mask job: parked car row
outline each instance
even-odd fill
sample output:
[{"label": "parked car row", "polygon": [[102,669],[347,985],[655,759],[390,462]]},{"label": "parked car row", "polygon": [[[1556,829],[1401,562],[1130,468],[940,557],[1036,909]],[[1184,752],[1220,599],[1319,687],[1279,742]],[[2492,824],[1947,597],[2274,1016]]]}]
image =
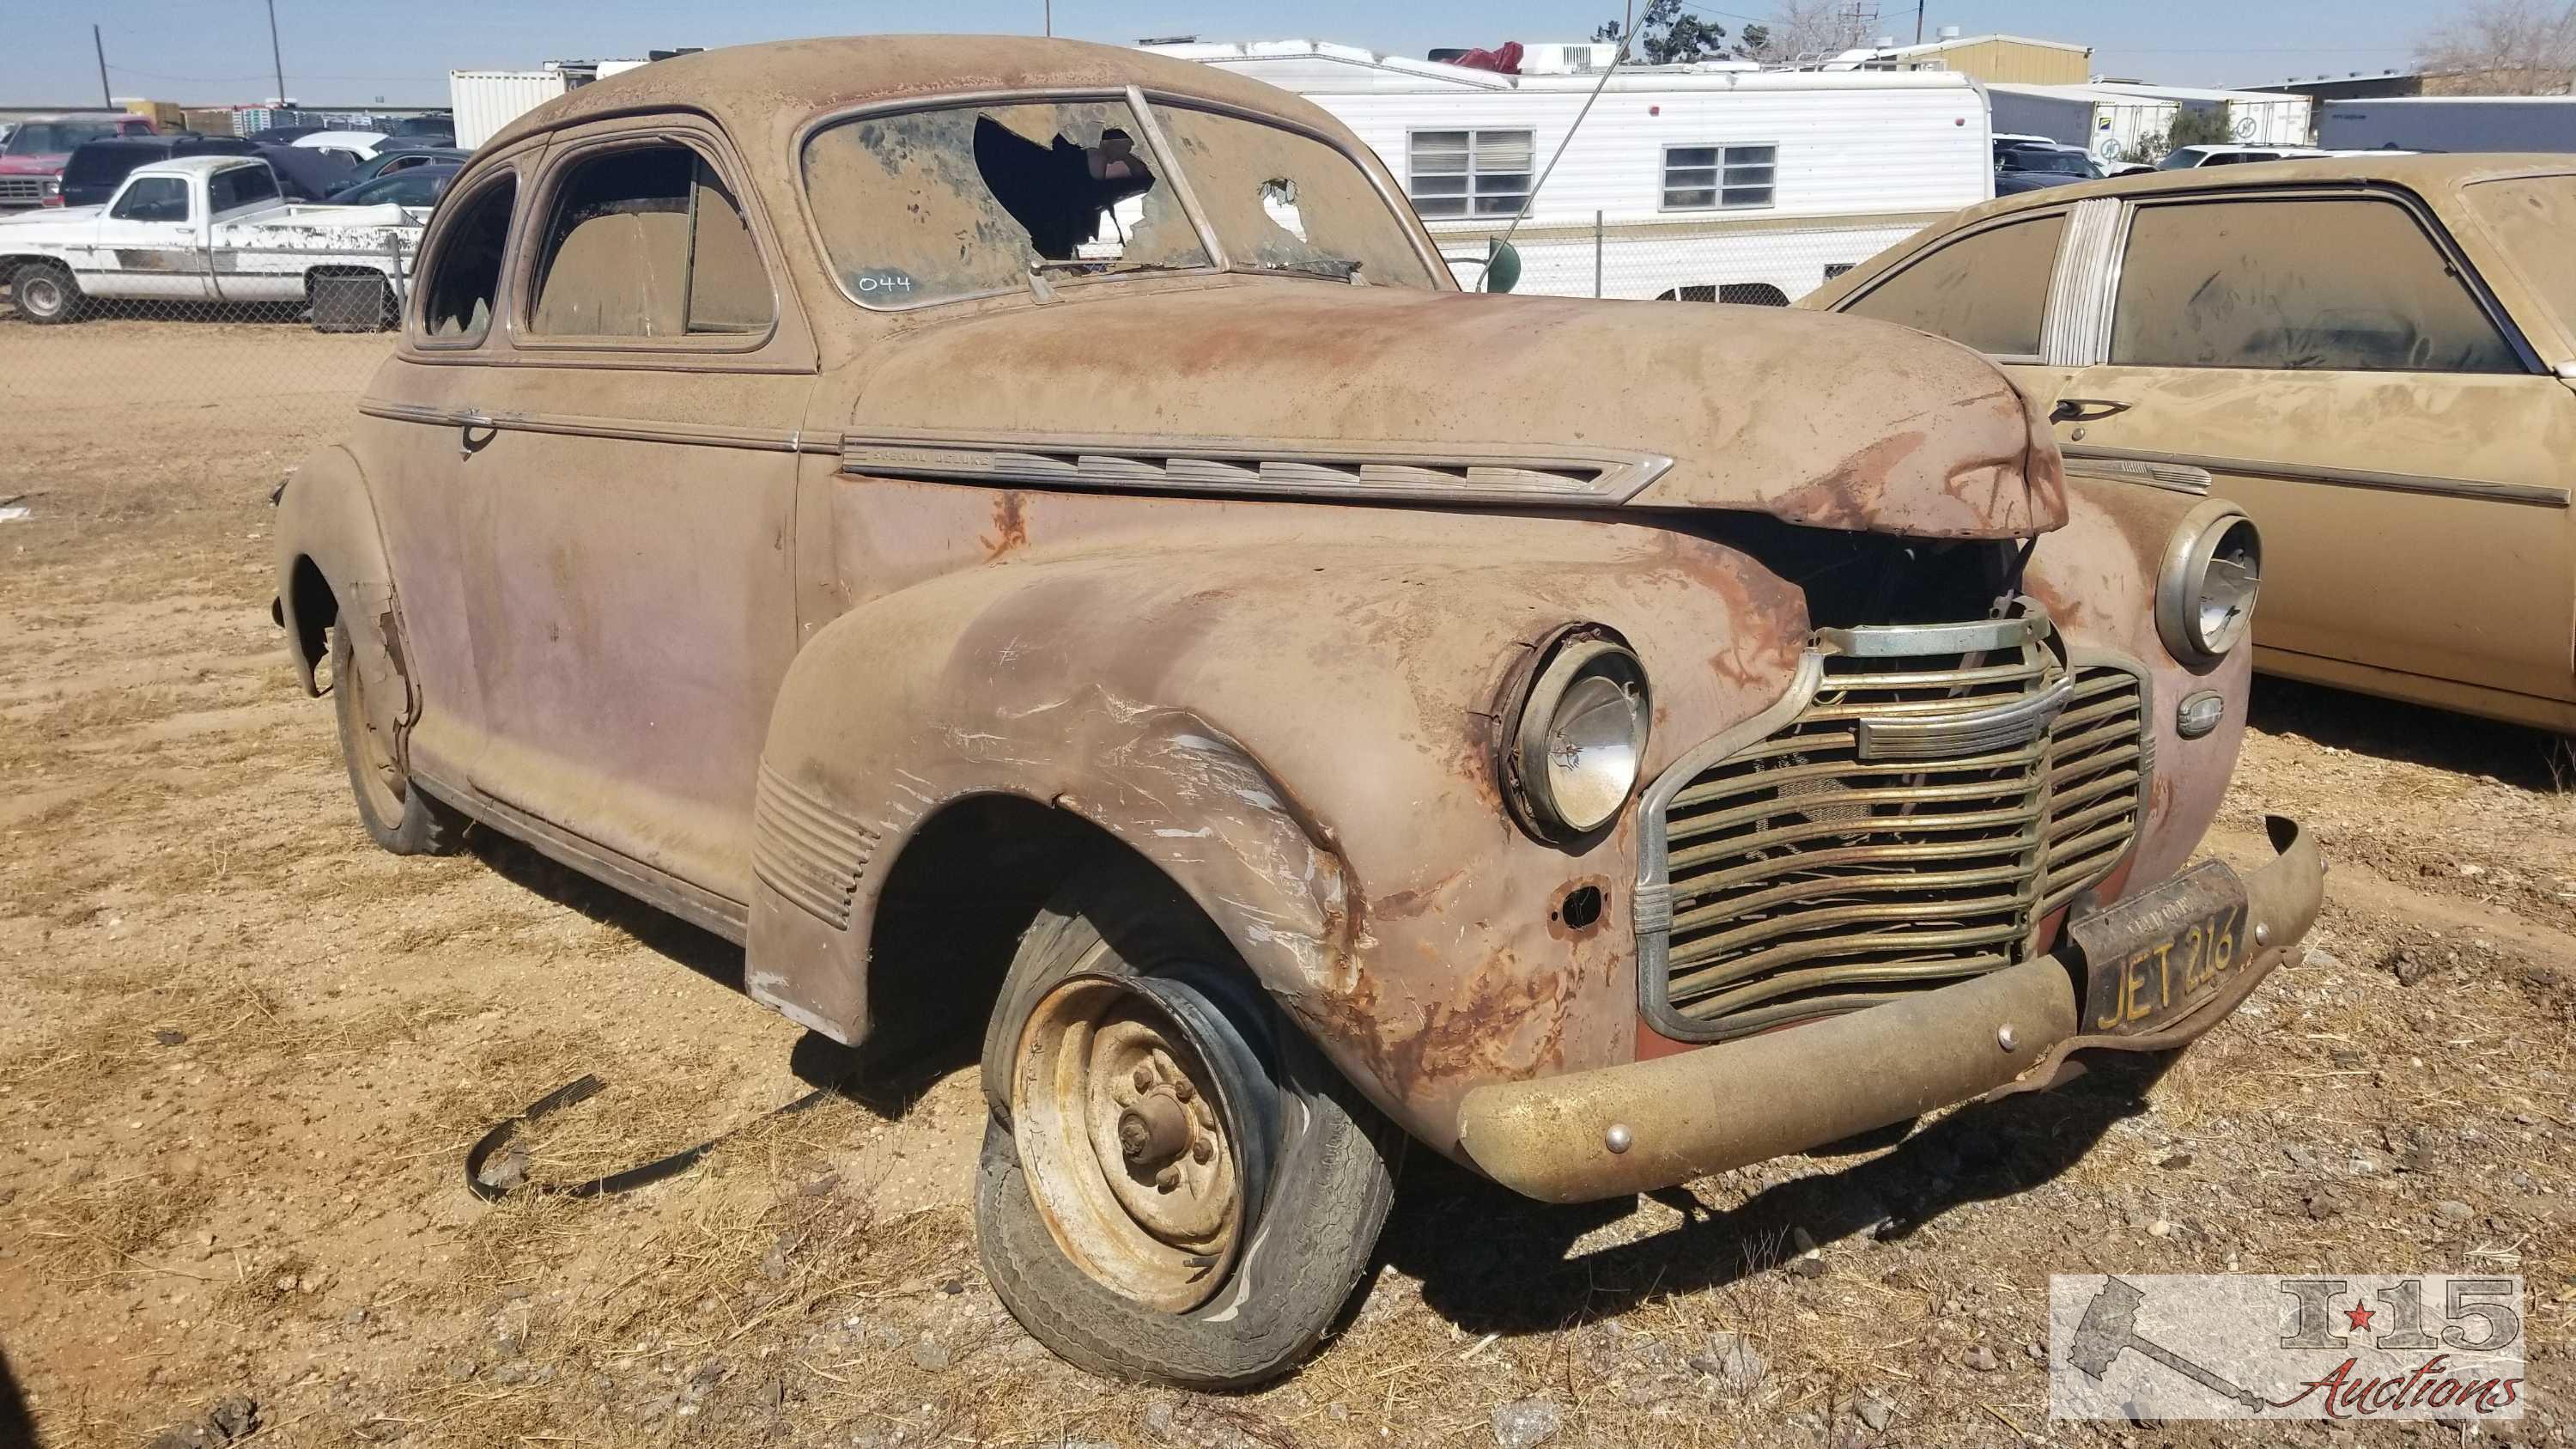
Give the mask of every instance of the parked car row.
[{"label": "parked car row", "polygon": [[154,135],[157,129],[148,118],[130,115],[70,115],[31,118],[17,124],[0,148],[0,210],[43,206],[59,198],[63,170],[72,153],[87,142],[104,138]]}]

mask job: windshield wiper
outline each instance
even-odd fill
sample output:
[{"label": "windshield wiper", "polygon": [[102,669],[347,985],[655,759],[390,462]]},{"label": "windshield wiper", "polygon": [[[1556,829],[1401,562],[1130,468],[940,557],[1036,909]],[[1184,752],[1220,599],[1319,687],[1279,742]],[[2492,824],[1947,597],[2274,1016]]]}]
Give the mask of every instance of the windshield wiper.
[{"label": "windshield wiper", "polygon": [[1028,269],[1033,273],[1090,269],[1101,275],[1120,275],[1136,273],[1202,270],[1208,265],[1205,261],[1190,263],[1170,263],[1143,261],[1131,262],[1112,259],[1053,259],[1031,258]]},{"label": "windshield wiper", "polygon": [[1315,277],[1365,286],[1360,277],[1363,263],[1355,259],[1318,259],[1310,261],[1288,262],[1246,262],[1239,264],[1251,270]]}]

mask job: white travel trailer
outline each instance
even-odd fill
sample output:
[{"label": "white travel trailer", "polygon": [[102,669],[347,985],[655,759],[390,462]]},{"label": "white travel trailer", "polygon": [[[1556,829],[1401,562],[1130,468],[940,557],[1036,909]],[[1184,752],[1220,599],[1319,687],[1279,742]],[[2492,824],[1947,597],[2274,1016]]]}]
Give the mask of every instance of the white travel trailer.
[{"label": "white travel trailer", "polygon": [[2177,101],[2087,85],[1997,83],[1989,85],[1993,127],[1999,132],[2033,134],[2086,151],[2105,164],[2154,163],[2162,157],[2161,139],[2167,135],[2180,109]]},{"label": "white travel trailer", "polygon": [[1612,76],[1545,184],[1538,180],[1602,80],[1597,65],[1546,74],[1505,74],[1300,40],[1235,44],[1170,44],[1150,48],[1225,68],[1301,94],[1338,117],[1383,157],[1466,285],[1477,285],[1489,245],[1539,189],[1513,239],[1524,263],[1520,292],[1786,304],[1944,214],[1992,197],[1993,169],[1986,98],[1971,78],[1951,72],[1774,72],[1729,62],[1707,67],[1623,67]]}]

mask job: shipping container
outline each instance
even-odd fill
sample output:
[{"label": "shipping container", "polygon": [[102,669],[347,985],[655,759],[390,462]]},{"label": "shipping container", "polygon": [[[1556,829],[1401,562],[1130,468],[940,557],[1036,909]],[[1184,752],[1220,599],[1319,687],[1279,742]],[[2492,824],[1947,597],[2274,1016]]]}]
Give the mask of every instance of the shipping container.
[{"label": "shipping container", "polygon": [[578,70],[555,63],[539,69],[510,71],[491,70],[450,72],[451,105],[458,146],[469,149],[479,147],[511,122],[591,78],[594,73],[584,66]]},{"label": "shipping container", "polygon": [[[1973,80],[1951,72],[1779,72],[1722,66],[1622,68],[1607,80],[1587,74],[1505,74],[1304,40],[1237,44],[1171,44],[1147,48],[1226,69],[1299,93],[1343,121],[1384,160],[1466,286],[1479,286],[1484,258],[1537,187],[1512,241],[1525,262],[1518,290],[1542,294],[1787,303],[1940,216],[1993,196],[1988,107]],[[1537,179],[1563,144],[1554,174]],[[1603,93],[1575,129],[1597,86]]]}]

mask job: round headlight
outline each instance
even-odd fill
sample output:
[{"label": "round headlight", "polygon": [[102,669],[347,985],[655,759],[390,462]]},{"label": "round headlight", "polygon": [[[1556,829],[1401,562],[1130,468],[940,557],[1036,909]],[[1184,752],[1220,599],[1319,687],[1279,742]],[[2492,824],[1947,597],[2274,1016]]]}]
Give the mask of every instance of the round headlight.
[{"label": "round headlight", "polygon": [[1521,710],[1513,739],[1513,772],[1533,825],[1549,835],[1586,834],[1611,821],[1638,783],[1652,718],[1650,697],[1642,663],[1621,643],[1600,637],[1569,637],[1538,671]]},{"label": "round headlight", "polygon": [[2211,499],[2188,514],[2169,542],[2157,590],[2158,629],[2171,654],[2184,663],[2207,663],[2223,657],[2246,638],[2260,590],[2261,538],[2255,524],[2233,504]]}]

